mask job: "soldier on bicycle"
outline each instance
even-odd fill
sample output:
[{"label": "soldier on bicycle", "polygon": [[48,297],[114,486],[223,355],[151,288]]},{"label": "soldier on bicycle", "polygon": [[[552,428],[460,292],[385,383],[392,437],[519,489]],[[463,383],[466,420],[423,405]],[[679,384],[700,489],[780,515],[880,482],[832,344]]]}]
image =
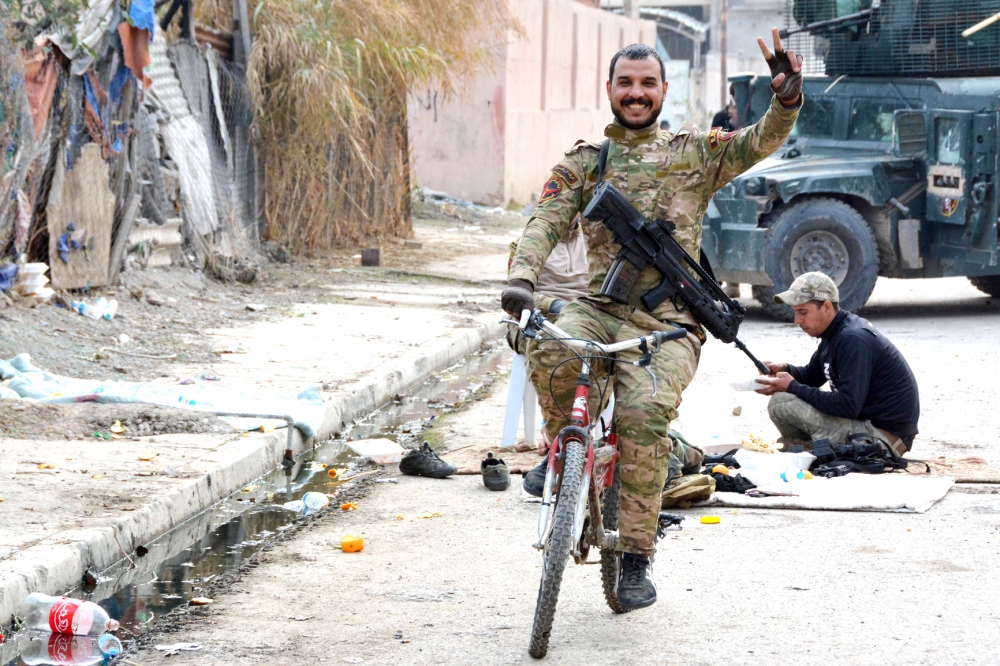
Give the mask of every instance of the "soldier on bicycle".
[{"label": "soldier on bicycle", "polygon": [[[716,127],[705,133],[687,122],[674,133],[659,128],[657,122],[667,89],[663,62],[652,47],[635,43],[620,50],[611,60],[607,91],[615,121],[604,130],[610,146],[603,178],[617,187],[648,220],[667,219],[676,224],[675,238],[691,256],[699,257],[703,215],[713,194],[730,180],[774,152],[788,137],[801,107],[801,57],[783,50],[775,27],[773,55],[762,40],[757,40],[771,71],[774,100],[760,122],[732,133]],[[652,383],[644,369],[626,363],[640,358],[637,348],[621,353],[615,368],[616,421],[620,440],[621,509],[619,519],[619,547],[623,553],[618,595],[624,609],[644,608],[656,602],[656,589],[649,573],[662,492],[674,447],[667,433],[681,400],[681,394],[695,374],[705,333],[698,321],[668,300],[647,312],[639,298],[661,280],[654,267],[644,269],[624,306],[600,295],[602,283],[619,249],[603,224],[582,219],[589,257],[589,293],[563,308],[558,325],[573,336],[608,343],[670,329],[668,321],[688,329],[688,337],[665,344],[661,352],[653,356],[651,367],[659,381],[657,394],[651,397]],[[600,145],[579,140],[553,169],[512,260],[509,284],[500,297],[502,308],[518,319],[523,309],[534,309],[533,290],[548,256],[574,218],[589,205],[596,181]],[[541,343],[535,360],[552,375],[552,399],[545,378],[538,393],[550,442],[567,424],[566,415],[573,400],[579,363],[558,364],[572,354],[555,340]],[[525,476],[525,490],[540,495],[548,460]],[[599,392],[592,391],[591,400],[598,400]]]}]

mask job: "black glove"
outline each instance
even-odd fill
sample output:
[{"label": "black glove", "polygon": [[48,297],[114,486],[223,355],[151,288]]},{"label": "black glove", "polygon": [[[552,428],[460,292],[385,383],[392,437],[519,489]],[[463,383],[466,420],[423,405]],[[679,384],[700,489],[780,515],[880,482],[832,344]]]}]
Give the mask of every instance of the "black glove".
[{"label": "black glove", "polygon": [[562,300],[558,299],[554,299],[549,307],[549,314],[559,314],[565,306],[566,302]]},{"label": "black glove", "polygon": [[533,284],[525,280],[513,279],[509,283],[507,288],[502,291],[501,298],[501,305],[502,309],[516,319],[521,317],[522,311],[526,309],[532,311],[535,309],[535,305],[533,295]]},{"label": "black glove", "polygon": [[[771,88],[775,95],[784,106],[790,107],[796,104],[799,100],[802,84],[802,72],[794,72],[790,58],[785,50],[777,50],[766,61],[770,69],[772,81]],[[784,74],[785,78],[779,87],[775,88],[773,81],[779,74]],[[801,57],[796,55],[797,60]]]}]

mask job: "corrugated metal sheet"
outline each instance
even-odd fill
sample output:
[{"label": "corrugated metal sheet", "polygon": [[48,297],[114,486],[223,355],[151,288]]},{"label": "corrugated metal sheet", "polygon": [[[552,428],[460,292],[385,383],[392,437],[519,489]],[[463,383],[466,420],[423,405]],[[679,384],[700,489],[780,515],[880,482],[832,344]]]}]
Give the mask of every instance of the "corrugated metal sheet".
[{"label": "corrugated metal sheet", "polygon": [[180,118],[190,115],[190,111],[174,69],[167,54],[167,44],[160,30],[156,35],[150,48],[151,64],[149,75],[153,82],[147,93],[155,104],[174,118]]}]

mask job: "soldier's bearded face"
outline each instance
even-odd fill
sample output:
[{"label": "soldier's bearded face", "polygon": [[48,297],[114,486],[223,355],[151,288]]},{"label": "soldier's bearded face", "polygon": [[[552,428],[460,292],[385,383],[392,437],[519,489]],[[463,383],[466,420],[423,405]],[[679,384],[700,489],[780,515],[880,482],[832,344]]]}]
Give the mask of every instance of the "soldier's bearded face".
[{"label": "soldier's bearded face", "polygon": [[668,85],[662,80],[659,64],[653,57],[640,60],[632,60],[621,58],[615,63],[614,78],[607,83],[608,95],[614,117],[624,126],[631,129],[641,129],[652,125],[660,114]]}]

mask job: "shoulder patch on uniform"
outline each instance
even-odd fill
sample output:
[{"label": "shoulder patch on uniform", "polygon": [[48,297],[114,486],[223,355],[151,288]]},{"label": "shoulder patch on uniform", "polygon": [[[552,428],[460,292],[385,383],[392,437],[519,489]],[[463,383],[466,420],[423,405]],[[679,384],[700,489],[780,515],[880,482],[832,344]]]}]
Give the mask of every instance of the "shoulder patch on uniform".
[{"label": "shoulder patch on uniform", "polygon": [[571,170],[562,164],[557,164],[552,170],[553,174],[562,178],[565,182],[565,183],[571,187],[577,183],[580,179]]},{"label": "shoulder patch on uniform", "polygon": [[600,144],[583,140],[578,140],[571,149],[565,151],[565,155],[570,155],[588,148],[593,150],[600,151]]},{"label": "shoulder patch on uniform", "polygon": [[560,178],[553,177],[548,180],[543,188],[542,193],[539,199],[538,204],[540,205],[553,199],[561,193],[562,191],[563,184]]},{"label": "shoulder patch on uniform", "polygon": [[717,150],[721,144],[731,139],[736,133],[736,131],[731,131],[729,132],[723,131],[721,127],[714,127],[709,131],[707,136],[709,148],[713,151]]}]

